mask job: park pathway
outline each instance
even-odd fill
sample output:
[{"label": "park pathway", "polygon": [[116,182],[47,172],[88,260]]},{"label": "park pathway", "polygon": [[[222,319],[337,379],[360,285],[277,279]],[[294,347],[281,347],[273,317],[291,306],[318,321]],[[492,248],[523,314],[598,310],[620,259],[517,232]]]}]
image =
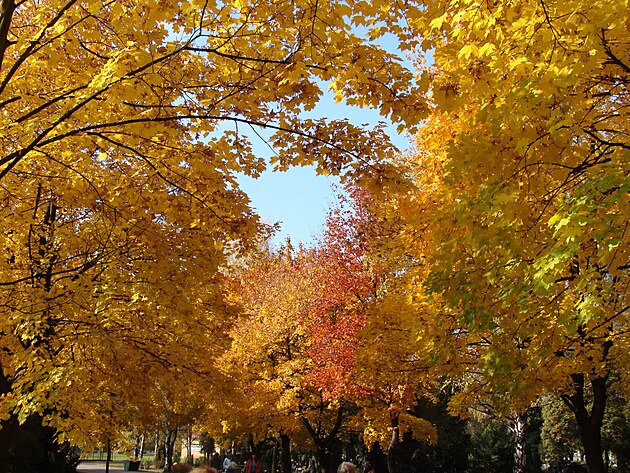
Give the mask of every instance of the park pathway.
[{"label": "park pathway", "polygon": [[[106,463],[103,461],[91,461],[80,463],[77,469],[77,473],[101,473],[105,472],[106,468]],[[117,472],[115,473],[125,471],[121,463],[115,462],[117,463],[111,462],[109,469],[110,473]]]},{"label": "park pathway", "polygon": [[[77,473],[104,473],[106,464],[105,461],[89,461],[80,463],[77,469]],[[121,462],[111,462],[109,469],[110,473],[117,473],[125,471]],[[156,472],[161,470],[143,469],[139,471],[150,472]]]}]

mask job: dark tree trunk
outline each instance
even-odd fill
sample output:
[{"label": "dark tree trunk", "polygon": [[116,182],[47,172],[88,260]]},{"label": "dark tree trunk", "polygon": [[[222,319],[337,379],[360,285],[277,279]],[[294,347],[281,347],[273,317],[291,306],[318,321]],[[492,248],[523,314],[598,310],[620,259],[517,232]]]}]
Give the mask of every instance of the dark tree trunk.
[{"label": "dark tree trunk", "polygon": [[3,61],[6,50],[12,43],[8,37],[13,14],[16,8],[15,1],[13,0],[2,0],[0,8],[0,70],[2,67]]},{"label": "dark tree trunk", "polygon": [[108,436],[106,443],[106,450],[107,450],[106,454],[106,458],[105,473],[109,473],[110,469],[111,459],[111,441]]},{"label": "dark tree trunk", "polygon": [[309,433],[317,449],[317,456],[321,471],[324,473],[336,473],[336,466],[332,455],[332,451],[344,419],[344,410],[341,406],[337,411],[337,416],[334,425],[327,433],[320,429],[315,430],[307,418],[300,418]]},{"label": "dark tree trunk", "polygon": [[250,447],[250,452],[254,454],[260,459],[260,446],[259,442],[258,444],[254,441],[254,437],[252,433],[251,432],[248,436],[248,443]]},{"label": "dark tree trunk", "polygon": [[[20,422],[15,415],[10,415],[7,419],[0,421],[0,471],[40,471],[49,473],[67,471],[71,471],[76,462],[68,443],[58,443],[57,432],[51,427],[45,425],[44,417],[52,413],[50,410],[42,414],[32,414]],[[52,201],[47,203],[42,223],[38,225],[32,224],[29,233],[28,247],[37,249],[31,256],[31,273],[33,284],[37,284],[47,293],[51,291],[53,270],[57,257],[52,241],[57,210],[56,206]],[[51,349],[51,340],[55,335],[55,321],[49,308],[42,308],[42,328],[31,340],[22,342],[25,350],[32,350],[37,363],[38,357],[46,361],[53,360],[57,353]],[[15,5],[13,1],[3,0],[2,5],[2,19],[0,29],[0,44],[7,34],[3,29],[10,21]],[[11,379],[5,375],[2,365],[0,365],[0,395],[11,394],[16,378]],[[37,219],[42,192],[40,183],[38,188],[35,206],[32,219]],[[7,356],[15,356],[9,350]]]},{"label": "dark tree trunk", "polygon": [[321,472],[324,473],[336,473],[337,470],[337,466],[334,461],[332,453],[327,446],[317,447],[317,457]]},{"label": "dark tree trunk", "polygon": [[0,450],[2,454],[0,461],[0,472],[13,472],[62,473],[72,472],[78,463],[77,458],[73,455],[73,451],[67,443],[58,444],[56,434],[53,428],[45,426],[41,415],[35,414],[28,417],[21,425],[15,416],[2,422],[0,433]]},{"label": "dark tree trunk", "polygon": [[12,415],[7,419],[0,422],[0,471],[9,471],[9,451],[12,445],[12,441],[15,437],[15,433],[19,424],[16,416]]},{"label": "dark tree trunk", "polygon": [[514,421],[512,429],[513,429],[515,445],[514,456],[514,473],[526,473],[527,460],[526,449],[526,438],[527,416],[527,411],[524,412],[517,415]]},{"label": "dark tree trunk", "polygon": [[[14,438],[15,430],[18,426],[17,416],[11,415],[8,419],[4,420],[0,424],[0,471],[8,471],[9,451],[11,444],[11,440]],[[2,366],[0,366],[0,395],[8,394],[11,390],[11,386],[9,381],[2,370]]]},{"label": "dark tree trunk", "polygon": [[271,465],[270,469],[270,473],[276,473],[278,462],[279,440],[280,439],[275,439],[272,451]]},{"label": "dark tree trunk", "polygon": [[291,459],[290,437],[286,434],[281,434],[280,438],[281,442],[281,459],[282,469],[283,473],[291,473],[292,468]]},{"label": "dark tree trunk", "polygon": [[162,438],[160,430],[156,431],[154,451],[155,453],[154,461],[157,468],[160,465],[164,465],[164,459],[165,447],[162,442]]},{"label": "dark tree trunk", "polygon": [[572,375],[575,392],[570,395],[565,395],[561,397],[565,403],[574,414],[576,419],[580,436],[585,454],[587,467],[589,473],[605,473],[606,471],[603,456],[603,451],[601,437],[601,431],[607,396],[607,376],[600,377],[592,379],[591,383],[593,398],[592,406],[590,412],[587,409],[585,398],[585,377],[581,374]]},{"label": "dark tree trunk", "polygon": [[398,410],[392,408],[390,411],[390,417],[392,429],[392,436],[387,452],[387,467],[389,473],[397,473],[397,460],[398,452],[400,444],[399,423],[399,414]]},{"label": "dark tree trunk", "polygon": [[165,445],[164,454],[165,452],[164,468],[163,472],[171,472],[173,464],[173,452],[178,430],[176,426],[174,429],[168,429],[166,433]]}]

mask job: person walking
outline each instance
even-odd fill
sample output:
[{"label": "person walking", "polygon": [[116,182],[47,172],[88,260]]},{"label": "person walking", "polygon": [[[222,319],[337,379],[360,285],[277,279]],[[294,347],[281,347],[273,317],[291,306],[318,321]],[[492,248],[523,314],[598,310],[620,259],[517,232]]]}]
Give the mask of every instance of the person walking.
[{"label": "person walking", "polygon": [[247,461],[245,467],[245,473],[262,473],[262,470],[261,465],[259,460],[257,460],[256,455],[255,453],[252,453],[251,457]]},{"label": "person walking", "polygon": [[214,452],[211,459],[210,463],[211,467],[215,468],[218,471],[222,470],[222,464],[220,456],[218,452]]},{"label": "person walking", "polygon": [[232,456],[230,452],[227,452],[222,464],[223,470],[224,473],[227,473],[231,462],[232,462]]}]

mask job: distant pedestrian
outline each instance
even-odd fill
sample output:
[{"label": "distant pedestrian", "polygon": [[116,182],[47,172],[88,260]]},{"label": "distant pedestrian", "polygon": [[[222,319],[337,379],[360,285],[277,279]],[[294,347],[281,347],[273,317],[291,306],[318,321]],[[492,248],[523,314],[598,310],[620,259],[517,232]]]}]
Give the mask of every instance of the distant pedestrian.
[{"label": "distant pedestrian", "polygon": [[232,462],[232,456],[230,452],[227,452],[225,457],[223,461],[223,468],[222,468],[224,473],[227,473],[228,470],[231,462]]},{"label": "distant pedestrian", "polygon": [[211,467],[216,469],[217,470],[221,470],[222,468],[222,464],[219,453],[218,452],[214,452],[211,459],[210,463]]},{"label": "distant pedestrian", "polygon": [[256,459],[256,454],[252,453],[251,457],[247,461],[245,467],[245,473],[262,473],[262,469],[260,461]]}]

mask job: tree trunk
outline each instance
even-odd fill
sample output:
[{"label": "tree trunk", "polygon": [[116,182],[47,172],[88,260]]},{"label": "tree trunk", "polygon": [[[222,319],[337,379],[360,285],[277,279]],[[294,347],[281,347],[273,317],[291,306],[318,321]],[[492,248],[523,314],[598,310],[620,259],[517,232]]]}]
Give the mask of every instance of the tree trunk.
[{"label": "tree trunk", "polygon": [[280,435],[281,445],[281,459],[282,469],[283,473],[291,473],[292,467],[291,460],[291,456],[290,439],[288,435],[284,433]]},{"label": "tree trunk", "polygon": [[172,451],[171,444],[172,430],[168,429],[166,432],[164,446],[164,458],[163,471],[169,473],[171,472],[173,463],[172,458]]},{"label": "tree trunk", "polygon": [[139,452],[136,456],[141,459],[143,458],[145,446],[145,436],[143,433],[141,436],[139,448]]},{"label": "tree trunk", "polygon": [[165,452],[164,467],[164,472],[170,473],[172,469],[173,463],[173,452],[178,430],[176,426],[174,429],[168,429],[166,435],[165,443],[165,447],[164,454]]},{"label": "tree trunk", "polygon": [[605,473],[606,470],[603,458],[603,451],[601,443],[601,426],[595,426],[593,422],[587,419],[578,420],[578,427],[583,445],[585,454],[586,462],[589,473]]},{"label": "tree trunk", "polygon": [[590,412],[587,409],[584,393],[585,383],[584,375],[580,374],[572,375],[575,390],[574,394],[562,396],[562,399],[573,413],[576,419],[580,436],[585,454],[587,467],[589,473],[605,473],[606,470],[603,458],[603,453],[601,437],[601,431],[607,396],[607,376],[600,377],[592,379],[591,383],[593,398],[592,406]]},{"label": "tree trunk", "polygon": [[[9,414],[8,418],[0,421],[0,471],[11,471],[16,468],[26,471],[38,471],[43,464],[49,472],[59,471],[71,463],[66,454],[65,447],[56,442],[57,432],[51,427],[46,427],[42,417],[54,411],[46,411],[46,414],[32,414],[21,421],[13,414]],[[31,225],[28,245],[37,248],[37,256],[34,252],[31,258],[33,284],[37,282],[47,294],[51,291],[53,270],[57,259],[57,255],[52,244],[52,239],[57,210],[56,206],[52,201],[47,203],[42,225]],[[48,306],[42,309],[42,329],[33,339],[25,343],[25,348],[38,350],[37,356],[46,361],[51,360],[56,356],[51,347],[50,341],[55,334],[55,321]],[[10,395],[13,388],[12,384],[18,380],[6,376],[0,364],[0,395]],[[8,15],[9,21],[15,6],[13,1],[4,1],[2,5],[2,24],[8,27],[4,14]],[[42,190],[39,184],[33,216],[33,220],[37,219]],[[28,464],[37,465],[29,468]],[[9,356],[14,356],[9,350]],[[0,32],[1,36],[7,32]]]},{"label": "tree trunk", "polygon": [[256,455],[259,460],[260,460],[260,444],[258,444],[254,441],[254,437],[252,433],[250,432],[248,436],[248,443],[250,447],[250,451],[251,453]]},{"label": "tree trunk", "polygon": [[398,424],[399,422],[399,411],[393,408],[390,411],[390,417],[392,429],[392,436],[387,452],[387,465],[389,473],[397,473],[397,458],[400,442],[399,428]]},{"label": "tree trunk", "polygon": [[277,467],[278,457],[279,443],[279,439],[275,439],[273,446],[272,453],[271,462],[270,473],[276,473]]},{"label": "tree trunk", "polygon": [[526,451],[526,437],[527,415],[527,411],[524,412],[517,415],[513,425],[513,429],[515,445],[514,456],[514,473],[526,473],[527,460]]},{"label": "tree trunk", "polygon": [[161,432],[158,430],[156,433],[154,450],[155,454],[154,460],[157,468],[160,465],[164,465],[164,459],[165,447],[162,441],[161,436]]},{"label": "tree trunk", "polygon": [[14,438],[15,432],[19,426],[17,416],[11,415],[8,419],[4,420],[0,423],[0,471],[9,471],[9,451],[12,446],[12,439]]},{"label": "tree trunk", "polygon": [[317,455],[321,470],[322,473],[336,473],[336,465],[334,465],[332,461],[331,454],[327,446],[318,446],[317,451]]},{"label": "tree trunk", "polygon": [[187,460],[186,458],[187,463],[191,464],[192,465],[193,464],[192,445],[193,437],[192,426],[189,425],[187,431]]},{"label": "tree trunk", "polygon": [[331,429],[326,433],[319,428],[315,430],[309,421],[305,418],[300,419],[304,426],[305,426],[317,448],[317,455],[320,466],[322,472],[327,473],[336,473],[336,466],[333,461],[332,454],[332,450],[344,420],[344,410],[341,406],[337,411],[335,422]]},{"label": "tree trunk", "polygon": [[[11,441],[14,436],[14,432],[18,426],[18,421],[16,416],[12,415],[7,419],[0,421],[0,471],[8,471],[9,467],[8,463],[9,457],[9,450],[11,447]],[[7,395],[11,390],[11,386],[8,378],[5,375],[0,364],[0,395]]]},{"label": "tree trunk", "polygon": [[110,469],[111,457],[111,442],[109,437],[108,435],[107,442],[107,451],[106,458],[105,473],[109,473]]}]

